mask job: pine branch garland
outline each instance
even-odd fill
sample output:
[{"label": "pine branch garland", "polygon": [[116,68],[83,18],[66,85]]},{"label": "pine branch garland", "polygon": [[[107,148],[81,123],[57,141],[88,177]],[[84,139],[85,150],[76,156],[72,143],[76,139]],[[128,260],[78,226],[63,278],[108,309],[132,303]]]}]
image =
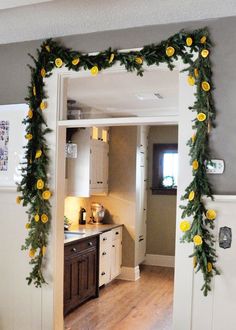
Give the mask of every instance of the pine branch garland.
[{"label": "pine branch garland", "polygon": [[[110,48],[95,55],[90,55],[69,49],[52,39],[47,39],[36,52],[36,57],[29,54],[34,64],[28,66],[31,72],[31,82],[28,88],[28,95],[26,99],[29,106],[29,112],[27,118],[23,121],[26,126],[26,136],[28,143],[25,149],[25,160],[22,164],[22,180],[17,190],[22,194],[16,198],[18,202],[22,201],[23,205],[28,207],[28,222],[26,226],[28,230],[28,235],[22,248],[29,251],[31,259],[32,270],[27,279],[29,284],[33,283],[38,287],[46,283],[43,273],[44,258],[48,241],[51,219],[50,192],[48,176],[48,168],[50,161],[48,154],[47,134],[51,132],[47,125],[43,112],[48,111],[46,101],[47,97],[44,86],[44,81],[52,75],[54,68],[66,67],[70,70],[78,71],[82,69],[91,71],[92,76],[118,62],[129,72],[136,72],[137,75],[142,76],[144,72],[143,63],[149,65],[159,65],[165,62],[170,70],[174,70],[174,61],[180,57],[187,66],[183,71],[187,71],[189,76],[188,83],[196,86],[195,103],[188,108],[196,114],[193,124],[194,135],[188,140],[190,164],[193,168],[193,178],[181,199],[187,200],[187,204],[181,207],[183,220],[180,226],[184,233],[181,241],[194,243],[194,251],[192,255],[195,270],[203,273],[204,283],[202,289],[206,296],[210,288],[211,279],[214,274],[220,274],[215,265],[217,257],[214,246],[215,241],[212,232],[216,215],[214,210],[206,210],[203,200],[205,196],[213,198],[213,192],[206,173],[206,164],[211,158],[209,146],[209,133],[214,124],[216,113],[212,93],[213,87],[210,57],[212,45],[207,28],[188,32],[183,30],[158,44],[145,45],[140,51],[121,52]],[[192,222],[184,219],[192,216]],[[197,58],[193,59],[196,52],[198,54]]]}]

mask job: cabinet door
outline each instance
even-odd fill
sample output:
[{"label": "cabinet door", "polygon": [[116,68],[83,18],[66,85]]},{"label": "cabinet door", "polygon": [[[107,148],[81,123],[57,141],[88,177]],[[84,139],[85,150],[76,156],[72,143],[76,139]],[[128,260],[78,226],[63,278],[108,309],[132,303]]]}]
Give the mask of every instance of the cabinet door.
[{"label": "cabinet door", "polygon": [[91,143],[91,161],[90,165],[91,171],[90,175],[91,179],[90,183],[91,193],[92,194],[96,195],[97,194],[106,194],[108,189],[108,166],[109,162],[108,157],[109,146],[108,144],[101,141],[97,141],[93,140]]},{"label": "cabinet door", "polygon": [[113,241],[112,240],[111,258],[111,280],[113,279],[119,275],[121,271],[121,262],[122,244],[120,239],[117,239]]},{"label": "cabinet door", "polygon": [[64,315],[78,306],[89,297],[96,296],[97,284],[97,252],[96,248],[89,250],[82,255],[79,255],[72,257],[65,258],[64,273]]},{"label": "cabinet door", "polygon": [[79,284],[80,280],[81,267],[83,260],[81,256],[76,256],[72,258],[69,258],[71,257],[65,259],[64,272],[64,314],[66,314],[74,308],[79,305],[81,297],[80,293],[80,289]]},{"label": "cabinet door", "polygon": [[108,184],[109,170],[109,145],[107,143],[103,143],[102,148],[102,169],[101,178],[102,186],[105,192],[108,188]]},{"label": "cabinet door", "polygon": [[79,263],[78,274],[78,291],[80,302],[81,302],[87,298],[96,294],[96,281],[97,275],[96,277],[97,267],[97,253],[96,249],[92,249],[81,257],[81,262]]},{"label": "cabinet door", "polygon": [[80,130],[76,132],[73,136],[72,141],[73,143],[77,144],[78,152],[77,158],[67,158],[67,173],[68,177],[67,186],[67,195],[74,196],[89,197],[89,193],[90,185],[89,186],[90,178],[90,132],[88,128],[84,130]]},{"label": "cabinet door", "polygon": [[99,141],[93,140],[91,144],[91,148],[90,155],[91,153],[90,163],[90,188],[93,189],[99,189],[101,186],[101,164],[102,160],[101,147],[101,142]]},{"label": "cabinet door", "polygon": [[111,253],[112,237],[112,233],[113,232],[109,231],[100,235],[100,254],[99,273],[99,286],[106,284],[110,281],[111,276],[110,271],[111,273]]},{"label": "cabinet door", "polygon": [[101,141],[105,143],[108,143],[109,139],[109,131],[108,127],[92,127],[91,130],[91,137],[93,140],[97,140]]},{"label": "cabinet door", "polygon": [[108,250],[102,250],[101,253],[100,257],[99,274],[99,286],[101,286],[110,282],[111,274],[110,272],[111,268],[111,253],[110,249],[106,249]]}]

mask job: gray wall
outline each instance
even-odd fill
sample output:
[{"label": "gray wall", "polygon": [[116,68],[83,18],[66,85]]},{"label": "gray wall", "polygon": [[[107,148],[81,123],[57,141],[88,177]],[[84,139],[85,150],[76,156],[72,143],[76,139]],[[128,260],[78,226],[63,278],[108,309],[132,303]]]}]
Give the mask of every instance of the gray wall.
[{"label": "gray wall", "polygon": [[[169,255],[174,256],[175,254],[175,238],[176,216],[176,196],[170,195],[153,195],[151,190],[149,189],[147,199],[147,254]],[[153,126],[155,127],[150,127],[148,143],[148,178],[151,185],[152,179],[153,150],[153,143],[178,143],[178,130],[177,126]]]},{"label": "gray wall", "polygon": [[[183,28],[188,29],[200,28],[206,26],[210,28],[211,35],[215,45],[212,51],[212,57],[215,87],[215,99],[218,112],[217,123],[217,127],[212,134],[212,146],[214,158],[220,158],[225,160],[226,164],[226,169],[224,174],[210,177],[215,188],[215,192],[219,194],[236,194],[236,171],[233,165],[236,161],[235,116],[236,64],[235,66],[236,42],[236,17],[198,22],[153,26],[114,31],[94,33],[94,34],[65,37],[61,39],[65,45],[83,51],[92,51],[101,50],[109,46],[116,47],[120,49],[125,48],[139,47],[152,42],[157,42],[168,37]],[[39,41],[30,42],[7,45],[0,46],[0,103],[2,104],[23,102],[26,94],[29,77],[29,70],[25,67],[30,61],[27,55],[28,51],[34,54],[35,50],[39,45]]]}]

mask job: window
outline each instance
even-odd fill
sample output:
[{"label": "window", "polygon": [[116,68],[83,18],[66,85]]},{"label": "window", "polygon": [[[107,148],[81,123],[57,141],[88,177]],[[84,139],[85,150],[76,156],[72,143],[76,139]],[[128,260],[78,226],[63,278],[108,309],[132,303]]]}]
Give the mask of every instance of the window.
[{"label": "window", "polygon": [[178,148],[177,144],[153,144],[153,169],[152,192],[154,194],[176,194],[177,186],[178,164]]}]

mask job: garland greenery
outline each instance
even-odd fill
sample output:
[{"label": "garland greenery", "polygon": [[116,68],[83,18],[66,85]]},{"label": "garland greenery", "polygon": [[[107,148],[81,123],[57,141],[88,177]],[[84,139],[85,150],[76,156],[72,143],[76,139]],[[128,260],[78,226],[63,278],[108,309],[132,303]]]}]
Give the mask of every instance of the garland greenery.
[{"label": "garland greenery", "polygon": [[[32,270],[27,279],[29,284],[33,283],[39,288],[45,281],[42,272],[50,228],[51,213],[50,208],[50,201],[51,194],[48,177],[48,167],[50,160],[48,156],[48,148],[46,136],[50,131],[44,117],[44,113],[47,109],[46,95],[43,82],[52,74],[54,68],[66,67],[70,70],[78,71],[82,69],[89,70],[94,77],[102,70],[109,68],[118,62],[130,72],[136,72],[140,77],[144,74],[143,64],[152,65],[167,64],[171,71],[174,67],[174,61],[180,57],[187,66],[185,70],[188,74],[188,83],[192,86],[196,86],[195,104],[188,108],[196,113],[193,125],[194,134],[189,140],[190,156],[193,173],[193,179],[187,188],[182,199],[187,200],[187,205],[181,206],[183,210],[182,216],[183,220],[180,224],[180,228],[184,233],[181,241],[193,242],[194,248],[193,257],[195,271],[202,271],[204,279],[202,290],[207,295],[213,275],[218,273],[216,266],[216,256],[214,246],[214,237],[211,232],[216,216],[216,211],[206,209],[203,200],[204,195],[213,198],[212,188],[209,183],[206,171],[206,162],[210,160],[209,141],[209,133],[212,126],[214,126],[215,111],[212,93],[213,88],[210,58],[211,44],[208,29],[204,28],[191,32],[181,31],[158,44],[147,45],[138,51],[120,52],[110,48],[95,55],[84,54],[64,47],[56,41],[49,39],[43,42],[35,57],[31,56],[35,65],[29,67],[31,71],[31,82],[28,88],[28,96],[26,100],[29,106],[28,116],[24,121],[26,128],[26,138],[28,142],[26,146],[22,180],[18,188],[20,194],[17,198],[18,203],[22,202],[24,206],[28,206],[28,221],[26,225],[28,235],[22,248],[29,251],[32,266]],[[185,218],[193,217],[191,221]]]}]

